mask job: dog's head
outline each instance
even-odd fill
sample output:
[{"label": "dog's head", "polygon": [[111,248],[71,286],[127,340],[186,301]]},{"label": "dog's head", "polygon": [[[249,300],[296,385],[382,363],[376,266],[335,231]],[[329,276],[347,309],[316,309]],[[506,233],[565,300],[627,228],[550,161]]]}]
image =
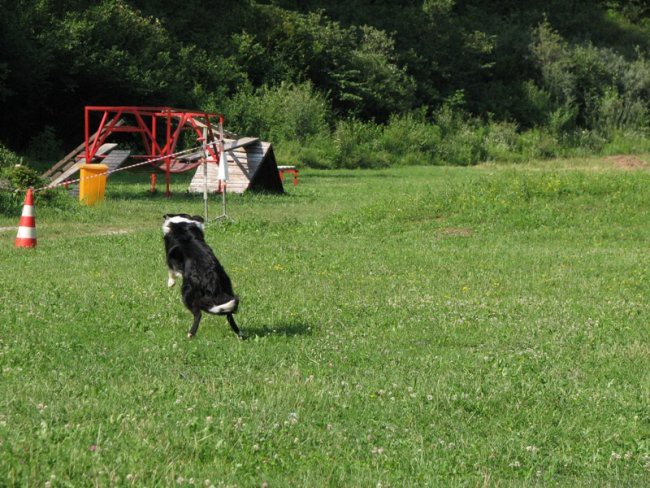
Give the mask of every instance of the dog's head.
[{"label": "dog's head", "polygon": [[191,216],[188,214],[167,214],[163,215],[164,221],[162,228],[164,236],[173,230],[172,229],[180,228],[197,227],[203,234],[204,230],[204,219],[198,215]]}]

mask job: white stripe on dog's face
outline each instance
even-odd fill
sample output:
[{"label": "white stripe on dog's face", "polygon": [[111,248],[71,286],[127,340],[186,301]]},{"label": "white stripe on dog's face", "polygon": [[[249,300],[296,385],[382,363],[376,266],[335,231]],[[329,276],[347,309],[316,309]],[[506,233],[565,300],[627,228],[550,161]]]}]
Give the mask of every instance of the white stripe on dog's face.
[{"label": "white stripe on dog's face", "polygon": [[173,217],[166,219],[162,227],[163,233],[165,235],[169,233],[171,229],[171,225],[181,223],[186,223],[191,224],[197,226],[204,233],[204,224],[195,220],[189,219],[185,217],[179,216],[173,216]]}]

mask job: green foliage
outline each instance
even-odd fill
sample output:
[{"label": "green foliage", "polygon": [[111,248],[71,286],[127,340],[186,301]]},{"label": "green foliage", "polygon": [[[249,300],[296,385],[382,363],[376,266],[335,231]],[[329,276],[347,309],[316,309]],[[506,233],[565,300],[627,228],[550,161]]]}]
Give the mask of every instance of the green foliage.
[{"label": "green foliage", "polygon": [[24,163],[23,158],[18,155],[14,152],[9,149],[3,144],[0,141],[0,169],[22,164]]},{"label": "green foliage", "polygon": [[281,146],[277,152],[290,160],[319,167],[382,167],[388,164],[472,164],[485,159],[514,160],[600,150],[621,133],[627,142],[648,132],[650,121],[650,22],[642,18],[647,9],[640,1],[488,1],[432,0],[400,3],[364,0],[267,0],[230,0],[210,4],[189,0],[180,7],[175,2],[144,0],[114,0],[61,2],[29,0],[0,1],[0,98],[5,116],[0,119],[0,140],[33,160],[52,160],[80,142],[83,121],[80,114],[84,105],[166,105],[206,109],[227,114],[227,128],[249,135],[258,135]]},{"label": "green foliage", "polygon": [[649,63],[641,52],[637,51],[635,60],[628,60],[611,49],[596,47],[590,43],[571,46],[545,21],[536,29],[531,51],[540,69],[542,85],[551,95],[556,108],[547,111],[549,129],[557,135],[571,131],[577,126],[584,127],[606,134],[615,129],[636,129],[648,126],[648,113],[650,106],[647,98],[650,76]]},{"label": "green foliage", "polygon": [[282,83],[275,87],[264,87],[256,91],[240,92],[230,100],[224,103],[224,114],[232,123],[231,127],[237,132],[244,134],[255,134],[265,139],[279,142],[286,141],[295,141],[302,142],[326,133],[329,131],[330,109],[326,98],[320,93],[315,91],[311,83],[294,84],[290,83]]},{"label": "green foliage", "polygon": [[374,117],[386,120],[391,113],[411,108],[414,81],[398,63],[394,40],[385,32],[367,25],[346,27],[327,18],[322,11],[299,14],[274,7],[264,7],[259,11],[264,16],[268,30],[257,33],[261,44],[266,46],[268,74],[264,77],[265,81],[277,83],[287,79],[294,81],[308,79],[319,89],[329,94],[335,107],[349,115],[367,118]]},{"label": "green foliage", "polygon": [[61,140],[57,137],[55,130],[52,126],[45,126],[42,131],[32,138],[26,150],[26,155],[30,160],[39,161],[47,161],[50,165],[56,162],[64,155],[63,144]]},{"label": "green foliage", "polygon": [[28,188],[37,188],[44,185],[44,182],[37,171],[25,165],[16,165],[5,168],[2,172],[2,176],[17,190],[25,190]]},{"label": "green foliage", "polygon": [[379,139],[382,131],[380,126],[355,119],[339,121],[333,134],[334,146],[336,150],[335,167],[344,168],[378,168],[390,165],[389,153],[381,147]]},{"label": "green foliage", "polygon": [[[19,161],[18,163],[0,168],[0,215],[9,215],[14,216],[19,214],[25,198],[25,191],[29,188],[35,189],[44,187],[46,183],[40,176],[39,172],[28,166],[22,164],[22,159],[14,156],[11,161]],[[70,198],[63,189],[40,191],[35,194],[35,205],[42,206],[46,206],[58,210],[69,209],[73,204]],[[12,154],[0,146],[0,155],[5,152]]]}]

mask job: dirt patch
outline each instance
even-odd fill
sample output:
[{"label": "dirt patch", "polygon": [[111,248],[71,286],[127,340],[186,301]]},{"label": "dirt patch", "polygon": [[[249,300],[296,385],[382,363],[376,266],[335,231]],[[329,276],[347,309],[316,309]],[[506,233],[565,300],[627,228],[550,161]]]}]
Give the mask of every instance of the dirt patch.
[{"label": "dirt patch", "polygon": [[449,236],[468,237],[474,234],[473,233],[472,229],[464,227],[449,227],[441,229],[441,235]]},{"label": "dirt patch", "polygon": [[605,161],[612,165],[616,168],[627,170],[640,169],[649,168],[650,164],[636,156],[632,155],[618,155],[614,156],[605,157]]}]

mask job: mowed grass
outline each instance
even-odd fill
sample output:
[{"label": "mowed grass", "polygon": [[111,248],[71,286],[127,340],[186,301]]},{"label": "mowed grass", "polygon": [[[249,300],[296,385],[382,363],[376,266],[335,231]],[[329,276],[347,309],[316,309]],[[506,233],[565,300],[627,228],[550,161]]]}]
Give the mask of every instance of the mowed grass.
[{"label": "mowed grass", "polygon": [[[512,167],[487,165],[474,168],[407,168],[376,171],[303,171],[298,185],[283,196],[232,196],[228,202],[231,221],[207,227],[206,237],[230,275],[242,301],[238,322],[249,340],[238,341],[223,318],[205,316],[196,339],[185,339],[192,317],[181,303],[178,288],[167,290],[160,225],[165,212],[203,213],[201,197],[184,195],[187,178],[176,179],[172,199],[147,195],[145,176],[123,175],[110,179],[103,207],[60,211],[37,207],[38,248],[14,250],[15,231],[0,232],[0,486],[155,486],[421,486],[642,486],[650,484],[650,314],[648,309],[650,173],[645,170],[623,171],[591,159]],[[17,218],[1,218],[0,225],[16,226]],[[210,212],[219,213],[219,199],[213,198]]]}]

